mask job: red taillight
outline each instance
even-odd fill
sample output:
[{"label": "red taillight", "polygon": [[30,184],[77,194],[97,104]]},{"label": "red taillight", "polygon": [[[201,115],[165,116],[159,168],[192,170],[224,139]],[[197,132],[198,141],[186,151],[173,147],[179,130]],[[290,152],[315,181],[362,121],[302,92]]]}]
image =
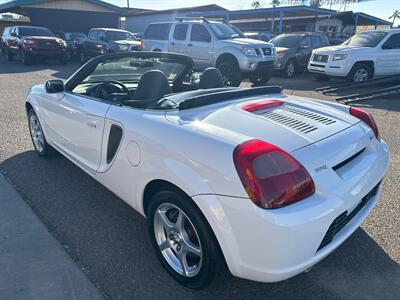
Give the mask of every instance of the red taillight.
[{"label": "red taillight", "polygon": [[141,40],[140,49],[143,50],[144,50],[144,40],[143,39]]},{"label": "red taillight", "polygon": [[243,107],[241,108],[244,110],[249,111],[247,112],[252,112],[264,109],[275,107],[283,105],[284,102],[281,100],[265,100],[267,101],[263,101],[250,104]]},{"label": "red taillight", "polygon": [[279,208],[301,200],[311,195],[315,192],[315,187],[312,178],[304,167],[288,153],[276,146],[257,139],[247,141],[237,146],[234,151],[233,156],[236,169],[243,185],[250,199],[257,205],[263,208]]},{"label": "red taillight", "polygon": [[372,116],[367,112],[361,109],[353,107],[351,107],[350,110],[350,114],[359,119],[368,125],[373,131],[377,139],[379,139],[379,133],[378,128]]}]

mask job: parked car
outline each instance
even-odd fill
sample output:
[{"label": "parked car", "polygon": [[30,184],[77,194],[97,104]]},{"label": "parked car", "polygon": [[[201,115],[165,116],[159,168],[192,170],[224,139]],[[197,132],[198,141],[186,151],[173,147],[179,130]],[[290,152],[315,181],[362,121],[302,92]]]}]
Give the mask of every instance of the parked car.
[{"label": "parked car", "polygon": [[371,115],[364,110],[330,102],[283,95],[279,87],[238,88],[224,87],[222,75],[216,68],[206,69],[201,75],[199,85],[193,86],[183,81],[192,71],[194,63],[191,58],[177,54],[157,52],[128,52],[104,55],[91,60],[66,81],[51,80],[30,89],[25,103],[32,142],[38,155],[47,156],[55,149],[65,156],[147,218],[151,242],[162,265],[173,278],[189,288],[203,288],[224,278],[227,267],[234,276],[264,282],[281,281],[306,270],[331,253],[355,231],[376,205],[382,192],[381,182],[390,165],[388,145],[380,139],[378,129]]},{"label": "parked car", "polygon": [[3,31],[2,36],[0,38],[0,50],[2,54],[5,54],[5,50],[8,40],[10,37],[10,35],[12,27],[5,27]]},{"label": "parked car", "polygon": [[346,33],[342,32],[329,32],[327,33],[326,33],[329,40],[329,44],[332,45],[337,45],[341,44],[350,38],[350,35]]},{"label": "parked car", "polygon": [[78,44],[83,40],[87,39],[87,35],[85,33],[79,32],[71,32],[57,31],[55,32],[54,32],[56,36],[62,39],[66,42],[67,46],[67,51],[66,56],[67,54],[67,60],[71,60],[78,57],[79,56],[78,49]]},{"label": "parked car", "polygon": [[341,45],[321,48],[314,51],[311,59],[308,65],[308,70],[314,74],[318,80],[326,80],[332,77],[345,78],[350,81],[357,82],[368,80],[376,76],[387,76],[400,74],[400,29],[392,29],[390,30],[377,30],[359,33],[353,36]]},{"label": "parked car", "polygon": [[153,23],[147,26],[142,39],[144,49],[150,51],[156,51],[173,52],[188,55],[195,61],[195,69],[199,70],[203,70],[208,67],[217,67],[223,74],[227,85],[235,86],[239,86],[243,78],[249,78],[252,83],[258,85],[265,84],[270,79],[275,57],[275,51],[273,45],[268,43],[246,38],[236,27],[224,22],[199,18],[181,18],[175,22]]},{"label": "parked car", "polygon": [[277,58],[275,66],[275,70],[286,76],[284,77],[292,78],[297,70],[303,70],[307,68],[307,64],[311,56],[312,50],[329,45],[328,39],[325,35],[318,33],[292,33],[288,34],[282,34],[274,38],[270,42],[275,46],[277,53]]},{"label": "parked car", "polygon": [[272,39],[277,36],[277,35],[273,33],[263,32],[244,32],[244,36],[247,38],[255,39],[263,41],[268,42]]},{"label": "parked car", "polygon": [[142,39],[143,34],[141,33],[133,33],[133,34],[138,41],[141,41]]},{"label": "parked car", "polygon": [[11,31],[9,39],[5,49],[5,53],[8,61],[11,61],[15,55],[19,55],[23,64],[28,65],[32,63],[36,59],[40,58],[44,59],[49,58],[53,58],[57,59],[62,63],[66,62],[67,45],[62,39],[55,37],[53,33],[48,29],[43,27],[25,26],[14,26]]},{"label": "parked car", "polygon": [[83,63],[89,59],[94,57],[108,53],[120,52],[137,51],[141,51],[141,43],[137,40],[133,34],[127,31],[118,29],[106,28],[94,28],[89,31],[88,38],[84,40],[82,40],[77,44],[80,60]]}]

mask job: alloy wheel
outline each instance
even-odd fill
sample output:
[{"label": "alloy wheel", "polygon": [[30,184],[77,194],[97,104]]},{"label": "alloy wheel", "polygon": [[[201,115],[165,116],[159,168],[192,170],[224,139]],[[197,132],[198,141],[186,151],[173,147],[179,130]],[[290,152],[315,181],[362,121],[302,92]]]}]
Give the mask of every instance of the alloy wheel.
[{"label": "alloy wheel", "polygon": [[355,82],[361,82],[367,80],[369,76],[369,73],[367,69],[361,68],[354,73],[353,80]]},{"label": "alloy wheel", "polygon": [[30,129],[31,136],[35,147],[39,152],[43,152],[45,147],[44,136],[40,123],[36,115],[32,114],[30,117],[29,121]]},{"label": "alloy wheel", "polygon": [[291,62],[290,61],[287,67],[286,72],[287,77],[291,78],[292,76],[293,78],[295,68],[294,64]]},{"label": "alloy wheel", "polygon": [[201,271],[203,254],[199,236],[193,224],[186,214],[178,207],[171,203],[163,203],[156,209],[153,222],[154,222],[154,232],[159,249],[166,261],[173,270],[182,276],[190,278],[195,276]]}]

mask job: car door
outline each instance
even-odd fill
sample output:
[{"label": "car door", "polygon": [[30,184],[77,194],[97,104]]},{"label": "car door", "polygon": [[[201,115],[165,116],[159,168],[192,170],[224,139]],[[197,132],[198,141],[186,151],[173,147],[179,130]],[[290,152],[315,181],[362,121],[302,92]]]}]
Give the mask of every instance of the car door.
[{"label": "car door", "polygon": [[97,42],[99,31],[100,30],[91,30],[89,33],[88,38],[86,42],[86,49],[88,57],[91,58],[97,56],[97,51],[98,53],[97,46]]},{"label": "car door", "polygon": [[306,36],[300,41],[299,46],[297,53],[297,60],[298,66],[303,67],[305,67],[307,64],[309,60],[311,53],[312,50],[311,45],[311,40],[309,36]]},{"label": "car door", "polygon": [[400,32],[392,35],[385,41],[381,47],[378,46],[378,51],[377,58],[375,66],[375,75],[391,75],[400,74]]},{"label": "car door", "polygon": [[201,68],[201,69],[211,66],[211,60],[213,48],[212,43],[212,37],[210,33],[206,27],[202,24],[192,24],[191,27],[190,39],[187,45],[189,47],[188,50],[195,64],[196,68]]},{"label": "car door", "polygon": [[94,173],[98,168],[100,164],[103,132],[106,113],[112,104],[70,92],[66,92],[61,94],[45,94],[42,100],[41,106],[43,107],[46,133],[55,146],[88,171]]},{"label": "car door", "polygon": [[178,23],[172,28],[171,32],[171,35],[169,39],[169,52],[184,54],[189,56],[191,55],[190,51],[192,50],[192,47],[188,46],[187,35],[189,27],[189,23]]}]

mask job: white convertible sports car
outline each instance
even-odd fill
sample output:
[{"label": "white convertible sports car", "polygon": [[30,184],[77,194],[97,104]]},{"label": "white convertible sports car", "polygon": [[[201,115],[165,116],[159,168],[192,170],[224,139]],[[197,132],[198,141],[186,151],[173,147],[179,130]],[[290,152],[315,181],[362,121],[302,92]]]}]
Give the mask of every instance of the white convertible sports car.
[{"label": "white convertible sports car", "polygon": [[91,60],[66,81],[51,80],[30,90],[27,97],[26,108],[33,145],[40,156],[48,155],[54,148],[121,198],[148,219],[150,237],[161,263],[171,276],[187,287],[199,289],[218,281],[227,269],[235,276],[262,282],[272,282],[286,279],[308,269],[332,252],[355,231],[375,206],[381,194],[380,184],[389,166],[389,152],[386,143],[380,139],[377,127],[371,115],[362,110],[334,103],[283,95],[280,87],[227,88],[219,71],[212,68],[191,76],[193,61],[189,58],[178,54],[138,52],[105,55]]}]

